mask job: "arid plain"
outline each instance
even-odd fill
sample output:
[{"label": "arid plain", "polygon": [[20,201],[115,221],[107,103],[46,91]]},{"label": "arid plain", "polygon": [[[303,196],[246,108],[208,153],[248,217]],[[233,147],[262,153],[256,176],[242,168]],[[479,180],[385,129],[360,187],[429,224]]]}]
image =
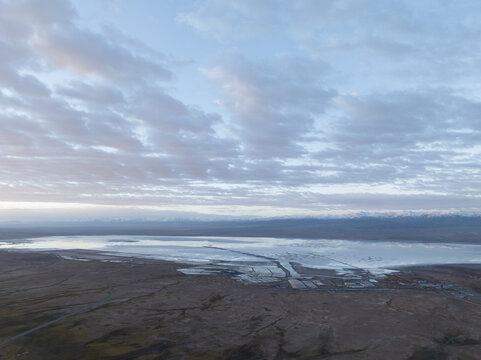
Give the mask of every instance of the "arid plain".
[{"label": "arid plain", "polygon": [[[0,279],[2,286],[0,301],[0,359],[333,359],[479,359],[481,352],[481,302],[448,295],[435,289],[426,288],[412,289],[395,287],[380,291],[341,291],[295,290],[282,283],[263,285],[246,285],[231,278],[229,274],[205,275],[184,275],[175,269],[186,265],[146,259],[120,258],[121,262],[112,262],[92,254],[90,261],[67,260],[53,253],[10,252],[2,251],[0,255]],[[477,267],[448,266],[410,269],[398,274],[403,280],[422,279],[444,283],[456,282],[478,295],[481,288],[481,270]],[[396,285],[399,277],[394,276],[385,280]]]}]

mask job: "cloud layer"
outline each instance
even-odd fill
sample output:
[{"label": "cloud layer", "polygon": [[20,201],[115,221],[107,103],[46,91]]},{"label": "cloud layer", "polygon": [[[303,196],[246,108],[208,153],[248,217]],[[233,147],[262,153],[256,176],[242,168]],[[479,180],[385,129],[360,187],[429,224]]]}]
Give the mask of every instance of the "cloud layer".
[{"label": "cloud layer", "polygon": [[479,94],[481,55],[478,38],[480,23],[472,16],[481,10],[477,1],[463,1],[439,7],[432,1],[320,1],[273,2],[205,0],[180,9],[173,21],[218,49],[206,63],[198,62],[194,48],[191,55],[197,72],[217,90],[211,96],[218,109],[190,105],[188,100],[175,95],[178,66],[161,48],[126,35],[128,30],[103,26],[93,29],[86,25],[76,7],[67,1],[0,0],[0,189],[3,201],[54,202],[173,207],[228,213],[230,208],[282,209],[285,214],[391,210],[480,211],[481,104]]}]

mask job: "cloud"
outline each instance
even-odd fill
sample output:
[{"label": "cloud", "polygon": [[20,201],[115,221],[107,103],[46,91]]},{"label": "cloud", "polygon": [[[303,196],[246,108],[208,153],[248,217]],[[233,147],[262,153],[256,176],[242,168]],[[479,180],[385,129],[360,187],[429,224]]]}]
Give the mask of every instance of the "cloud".
[{"label": "cloud", "polygon": [[263,2],[206,0],[197,2],[191,9],[180,14],[179,20],[199,31],[229,44],[247,38],[254,42],[271,43],[273,32],[282,37],[281,51],[285,51],[293,44],[309,53],[322,57],[350,77],[355,77],[358,71],[369,72],[375,67],[379,81],[401,80],[410,85],[420,78],[440,85],[450,82],[466,83],[479,78],[478,68],[481,61],[478,38],[481,26],[473,15],[481,11],[481,3],[470,0],[465,0],[440,6],[436,1],[426,0],[414,2],[407,0],[393,1],[388,3],[371,0],[330,0],[322,1],[312,0]]},{"label": "cloud", "polygon": [[87,103],[92,105],[97,104],[100,106],[106,106],[124,103],[125,99],[123,93],[119,89],[103,84],[96,84],[95,86],[78,80],[73,80],[56,88],[56,94],[72,99]]},{"label": "cloud", "polygon": [[132,53],[128,48],[111,43],[104,37],[92,32],[72,27],[66,32],[65,30],[47,29],[45,34],[40,35],[34,39],[34,46],[44,54],[50,66],[57,68],[66,68],[82,75],[89,75],[116,82],[140,82],[149,79],[168,80],[171,75],[163,66],[144,57]]},{"label": "cloud", "polygon": [[198,30],[207,32],[226,42],[229,38],[246,37],[253,36],[270,25],[266,22],[273,19],[265,15],[272,13],[272,9],[277,7],[279,3],[273,0],[261,1],[249,0],[241,1],[235,0],[227,3],[221,0],[209,0],[202,2],[196,3],[191,11],[179,13],[177,19],[179,22],[187,24]]},{"label": "cloud", "polygon": [[258,64],[249,61],[238,54],[229,54],[221,65],[204,70],[208,77],[216,84],[223,89],[227,98],[222,102],[234,121],[231,130],[237,134],[243,145],[245,154],[251,156],[253,160],[269,158],[294,158],[302,155],[306,151],[300,143],[305,140],[314,129],[315,120],[324,113],[329,103],[336,93],[323,83],[323,78],[330,68],[323,61],[300,58],[284,57],[273,63]]},{"label": "cloud", "polygon": [[[38,1],[1,1],[0,6],[2,21],[0,45],[8,56],[2,58],[0,65],[1,86],[0,101],[3,110],[0,116],[3,164],[2,168],[3,180],[11,185],[10,192],[20,194],[24,193],[52,195],[52,190],[66,199],[77,198],[95,188],[110,189],[117,183],[122,183],[134,194],[138,186],[157,184],[174,178],[180,183],[189,179],[207,178],[215,168],[228,166],[227,156],[235,156],[235,143],[216,136],[213,126],[220,121],[220,117],[186,105],[165,92],[162,84],[170,79],[170,70],[166,69],[165,57],[157,51],[112,29],[97,33],[79,26],[77,12],[68,2],[50,2],[41,6]],[[223,156],[217,150],[222,147],[226,149]],[[18,22],[27,22],[26,26],[19,28]]]},{"label": "cloud", "polygon": [[[479,194],[481,142],[477,37],[479,26],[472,16],[479,5],[468,0],[439,10],[426,0],[412,5],[404,0],[384,5],[376,1],[299,1],[295,2],[213,1],[196,2],[176,18],[183,26],[205,33],[219,51],[208,60],[195,59],[205,78],[214,88],[217,108],[193,106],[172,91],[178,85],[173,58],[112,26],[87,27],[76,9],[67,1],[0,0],[0,187],[5,201],[73,202],[120,205],[204,206],[224,212],[230,207],[293,209],[293,213],[338,210],[480,209]],[[222,32],[220,36],[209,37],[213,32]]]}]

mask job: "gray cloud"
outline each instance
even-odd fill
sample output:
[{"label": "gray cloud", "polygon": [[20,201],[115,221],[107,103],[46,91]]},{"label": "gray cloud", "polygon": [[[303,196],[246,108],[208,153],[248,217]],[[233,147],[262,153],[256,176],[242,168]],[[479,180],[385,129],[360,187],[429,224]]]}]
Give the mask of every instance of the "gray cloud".
[{"label": "gray cloud", "polygon": [[[47,189],[52,185],[61,193],[65,181],[76,183],[88,192],[89,183],[124,182],[134,192],[138,181],[153,184],[162,182],[164,178],[175,178],[182,182],[186,178],[208,177],[213,167],[227,167],[226,156],[235,156],[235,143],[218,138],[212,127],[221,118],[188,106],[170,96],[159,85],[171,76],[163,63],[165,58],[156,51],[118,32],[107,31],[117,42],[112,42],[103,34],[78,27],[75,22],[77,16],[75,10],[65,2],[44,4],[40,10],[38,1],[7,2],[3,0],[0,4],[3,23],[0,44],[10,56],[3,58],[0,68],[2,78],[0,102],[5,110],[1,115],[2,135],[2,154],[6,157],[2,171],[5,180],[15,184],[20,177],[35,175],[37,189]],[[40,70],[45,74],[62,70],[67,72],[66,80],[49,86],[35,76],[25,72],[35,72]],[[225,155],[219,155],[217,149],[226,147]],[[28,22],[28,26],[18,28],[18,22]],[[19,37],[14,40],[9,36],[14,33]]]},{"label": "gray cloud", "polygon": [[254,158],[295,158],[305,153],[305,149],[299,143],[304,140],[314,128],[315,119],[324,113],[329,103],[336,93],[323,84],[323,78],[330,69],[323,61],[315,60],[284,57],[274,64],[257,64],[248,61],[237,54],[230,54],[224,61],[223,65],[204,70],[209,78],[225,90],[227,98],[223,103],[234,119],[233,132],[237,133],[244,147],[244,153]]},{"label": "gray cloud", "polygon": [[56,94],[72,99],[84,102],[91,105],[97,104],[100,106],[106,106],[124,103],[125,99],[122,91],[114,87],[103,84],[96,84],[95,86],[78,80],[74,80],[67,83],[67,84],[59,86],[56,90]]}]

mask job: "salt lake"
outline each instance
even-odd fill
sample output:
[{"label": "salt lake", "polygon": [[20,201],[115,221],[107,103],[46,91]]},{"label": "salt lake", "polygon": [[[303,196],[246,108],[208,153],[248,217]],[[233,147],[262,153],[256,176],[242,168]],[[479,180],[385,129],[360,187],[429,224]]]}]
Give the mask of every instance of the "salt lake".
[{"label": "salt lake", "polygon": [[[360,270],[379,275],[403,266],[438,264],[481,264],[481,245],[472,245],[453,243],[427,243],[384,241],[359,241],[347,240],[267,238],[253,237],[206,237],[113,235],[111,236],[57,236],[15,240],[4,240],[0,242],[0,250],[54,251],[73,250],[92,250],[109,256],[136,257],[175,261],[195,265],[181,270],[186,273],[197,274],[208,274],[222,268],[233,269],[246,275],[252,281],[264,282],[284,276],[297,277],[296,266],[318,269],[332,270],[341,273]],[[81,253],[74,256],[78,260],[83,260]]]}]

